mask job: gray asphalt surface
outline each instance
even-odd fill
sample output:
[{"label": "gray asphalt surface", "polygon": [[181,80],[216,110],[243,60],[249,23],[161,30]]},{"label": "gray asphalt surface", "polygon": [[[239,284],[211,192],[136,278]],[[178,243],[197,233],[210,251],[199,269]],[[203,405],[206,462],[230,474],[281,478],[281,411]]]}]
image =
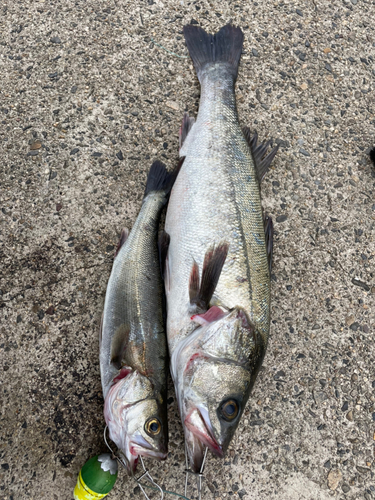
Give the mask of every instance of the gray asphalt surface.
[{"label": "gray asphalt surface", "polygon": [[[245,40],[236,90],[241,122],[259,133],[261,139],[272,138],[282,145],[262,188],[264,209],[275,221],[271,338],[264,365],[241,423],[225,460],[208,459],[203,498],[310,500],[375,499],[375,415],[374,278],[375,173],[366,154],[375,141],[374,95],[375,21],[374,0],[242,2],[155,0],[124,1],[4,1],[0,5],[1,282],[0,364],[1,368],[0,499],[71,499],[77,475],[87,458],[105,450],[102,434],[104,426],[98,357],[98,329],[114,251],[122,226],[131,227],[140,207],[147,171],[156,157],[172,168],[178,156],[178,132],[184,109],[195,115],[199,100],[199,85],[182,37],[183,24],[194,22],[213,32],[230,21],[243,28]],[[183,494],[184,474],[183,435],[172,387],[169,388],[170,456],[164,464],[147,462],[153,475],[164,488]],[[142,498],[134,483],[122,473],[109,499]],[[197,496],[192,480],[189,496]]]}]

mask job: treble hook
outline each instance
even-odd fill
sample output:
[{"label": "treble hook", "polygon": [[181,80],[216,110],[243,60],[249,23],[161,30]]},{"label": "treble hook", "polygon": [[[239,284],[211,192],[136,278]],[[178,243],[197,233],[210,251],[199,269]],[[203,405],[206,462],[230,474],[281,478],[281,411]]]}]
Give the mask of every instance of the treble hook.
[{"label": "treble hook", "polygon": [[[144,472],[138,478],[134,478],[140,488],[146,499],[146,500],[150,500],[149,496],[148,496],[143,487],[140,481],[144,477],[160,491],[161,495],[159,500],[163,500],[164,496],[164,492],[160,486],[156,483],[146,468],[143,460],[140,454],[139,457]],[[108,448],[112,454],[112,458],[114,458],[127,470],[126,465],[121,457],[114,452],[108,443],[106,435],[108,427],[109,426],[105,426],[104,433],[104,440]]]},{"label": "treble hook", "polygon": [[193,472],[190,468],[189,470],[189,465],[186,447],[185,445],[185,452],[186,466],[185,473],[186,471],[185,486],[185,497],[187,497],[188,475],[189,473],[195,475],[197,478],[198,500],[201,500],[202,486],[202,481],[203,475],[208,449],[206,446],[205,450],[204,455],[201,467],[199,473]]}]

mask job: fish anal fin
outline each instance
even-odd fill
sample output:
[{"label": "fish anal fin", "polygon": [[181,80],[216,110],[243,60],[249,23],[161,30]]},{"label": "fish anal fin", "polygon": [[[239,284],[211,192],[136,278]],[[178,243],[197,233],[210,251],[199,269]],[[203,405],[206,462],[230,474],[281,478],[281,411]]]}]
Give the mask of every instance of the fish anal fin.
[{"label": "fish anal fin", "polygon": [[123,357],[129,340],[130,327],[126,324],[122,324],[122,325],[118,327],[112,339],[111,348],[111,363],[116,369],[121,369]]},{"label": "fish anal fin", "polygon": [[273,222],[271,217],[267,216],[266,216],[264,220],[265,228],[265,239],[267,255],[268,259],[269,267],[270,274],[271,274],[272,268],[273,245]]},{"label": "fish anal fin", "polygon": [[279,144],[274,148],[267,154],[268,147],[273,144],[271,140],[258,144],[258,135],[256,131],[252,136],[249,127],[243,127],[243,133],[247,141],[251,151],[256,170],[259,183],[261,183],[271,164],[279,148]]},{"label": "fish anal fin", "polygon": [[122,247],[128,238],[129,234],[129,229],[125,228],[123,228],[120,237],[120,239],[117,246],[114,257],[116,258]]},{"label": "fish anal fin", "polygon": [[183,118],[181,126],[179,132],[179,149],[181,149],[191,129],[195,122],[195,118],[190,118],[188,113],[186,112],[185,111]]}]

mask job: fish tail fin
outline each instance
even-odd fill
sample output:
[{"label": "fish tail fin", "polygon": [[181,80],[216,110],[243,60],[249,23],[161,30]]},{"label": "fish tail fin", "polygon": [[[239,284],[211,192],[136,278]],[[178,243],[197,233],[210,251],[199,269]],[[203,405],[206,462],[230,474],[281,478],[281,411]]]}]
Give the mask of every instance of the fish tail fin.
[{"label": "fish tail fin", "polygon": [[145,198],[149,193],[154,192],[163,191],[167,197],[168,196],[172,188],[179,171],[183,162],[183,159],[181,159],[176,168],[169,173],[164,163],[158,160],[154,161],[150,169],[147,180],[144,196]]},{"label": "fish tail fin", "polygon": [[188,25],[184,26],[183,31],[187,47],[196,70],[199,81],[201,72],[207,64],[220,62],[227,63],[234,80],[236,80],[238,71],[239,62],[242,50],[243,38],[243,33],[240,28],[227,24],[214,35],[206,33],[201,27],[193,25]]}]

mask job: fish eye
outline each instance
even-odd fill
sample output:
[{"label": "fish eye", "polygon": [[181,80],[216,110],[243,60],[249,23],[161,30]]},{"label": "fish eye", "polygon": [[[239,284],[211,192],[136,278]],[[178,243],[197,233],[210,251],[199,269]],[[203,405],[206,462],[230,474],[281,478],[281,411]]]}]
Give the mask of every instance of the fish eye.
[{"label": "fish eye", "polygon": [[239,410],[239,406],[237,402],[233,399],[230,399],[226,401],[221,405],[220,410],[221,415],[224,419],[228,421],[232,421],[237,417]]},{"label": "fish eye", "polygon": [[161,430],[161,425],[158,419],[156,418],[150,418],[145,424],[145,431],[151,436],[155,436],[159,434]]}]

